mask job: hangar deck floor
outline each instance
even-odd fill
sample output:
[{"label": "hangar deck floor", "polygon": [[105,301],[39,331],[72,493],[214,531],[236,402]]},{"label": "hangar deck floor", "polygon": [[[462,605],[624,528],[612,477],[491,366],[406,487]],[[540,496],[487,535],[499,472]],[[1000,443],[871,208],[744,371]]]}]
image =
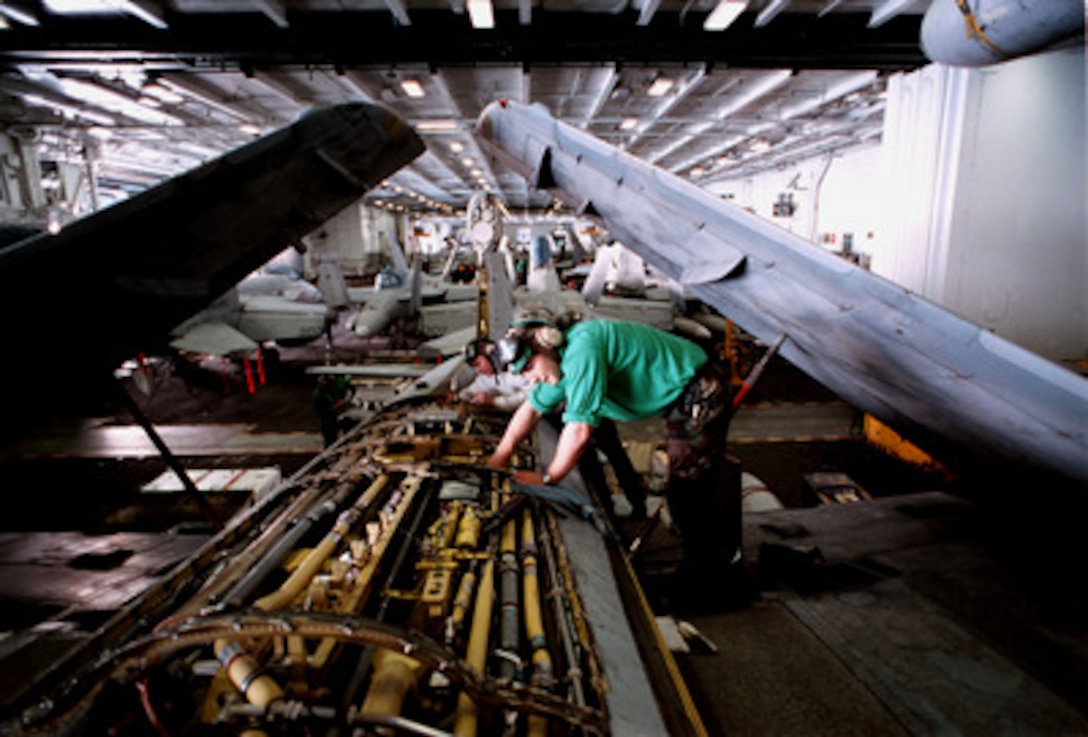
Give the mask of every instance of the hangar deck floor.
[{"label": "hangar deck floor", "polygon": [[[732,453],[779,495],[788,509],[745,516],[743,579],[729,583],[747,594],[713,611],[674,609],[660,592],[662,577],[679,544],[667,526],[655,526],[632,561],[656,614],[693,623],[714,648],[693,640],[677,660],[710,734],[779,735],[1088,734],[1088,585],[1078,516],[1036,506],[990,504],[941,491],[938,480],[886,458],[858,441],[854,412],[774,363],[731,429]],[[208,531],[195,505],[141,497],[138,488],[164,470],[122,412],[76,425],[51,424],[0,452],[0,483],[14,503],[0,525],[0,693],[16,694],[20,683],[205,541]],[[290,474],[320,446],[307,377],[288,363],[252,396],[236,374],[228,394],[216,373],[199,380],[163,375],[142,407],[188,466],[276,466]],[[869,502],[823,506],[803,479],[806,473],[832,470],[846,473],[875,497]],[[621,427],[625,441],[653,439],[653,424]],[[244,500],[224,494],[212,503],[225,515]],[[619,519],[616,526],[627,541],[645,528]]]}]

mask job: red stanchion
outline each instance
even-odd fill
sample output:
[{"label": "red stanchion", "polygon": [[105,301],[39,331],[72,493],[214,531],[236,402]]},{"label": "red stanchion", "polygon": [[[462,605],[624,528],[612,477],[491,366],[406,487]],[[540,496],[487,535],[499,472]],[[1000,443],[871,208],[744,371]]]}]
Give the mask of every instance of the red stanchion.
[{"label": "red stanchion", "polygon": [[244,367],[248,391],[251,395],[255,393],[255,388],[251,364],[249,357],[244,358]]},{"label": "red stanchion", "polygon": [[259,384],[266,385],[266,378],[263,363],[263,351],[258,347],[257,354],[257,364]]}]

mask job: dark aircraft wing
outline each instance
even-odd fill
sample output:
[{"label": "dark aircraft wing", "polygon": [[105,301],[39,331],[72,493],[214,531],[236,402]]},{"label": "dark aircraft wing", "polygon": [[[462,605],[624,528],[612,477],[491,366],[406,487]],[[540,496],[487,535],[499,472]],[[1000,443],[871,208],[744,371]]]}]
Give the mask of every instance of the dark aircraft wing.
[{"label": "dark aircraft wing", "polygon": [[70,393],[75,379],[108,375],[120,362],[168,341],[169,330],[204,307],[281,250],[306,235],[425,150],[422,141],[397,114],[379,104],[351,103],[308,112],[292,124],[231,152],[203,166],[69,225],[56,235],[42,234],[0,248],[0,307],[4,316],[7,357],[0,372],[9,387],[34,385],[36,396]]},{"label": "dark aircraft wing", "polygon": [[856,407],[883,421],[945,461],[958,457],[1035,471],[1083,486],[1088,483],[1088,380],[1012,344],[890,282],[857,267],[697,187],[554,119],[545,109],[504,101],[491,104],[481,115],[476,132],[495,153],[524,174],[538,188],[554,190],[572,204],[600,217],[618,240],[752,334],[769,344],[785,333],[782,356]]}]

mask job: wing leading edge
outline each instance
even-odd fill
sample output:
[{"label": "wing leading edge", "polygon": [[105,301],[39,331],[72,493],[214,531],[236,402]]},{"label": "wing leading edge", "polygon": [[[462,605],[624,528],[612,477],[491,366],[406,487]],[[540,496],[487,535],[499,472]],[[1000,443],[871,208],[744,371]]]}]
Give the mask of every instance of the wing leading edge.
[{"label": "wing leading edge", "polygon": [[854,405],[930,449],[1032,467],[1084,485],[1088,479],[1088,380],[1020,348],[886,280],[861,269],[689,183],[552,118],[544,108],[503,101],[488,106],[477,124],[477,134],[494,153],[535,182],[542,183],[585,212],[597,214],[618,240],[768,345],[783,333],[789,336],[780,350],[786,359]]}]

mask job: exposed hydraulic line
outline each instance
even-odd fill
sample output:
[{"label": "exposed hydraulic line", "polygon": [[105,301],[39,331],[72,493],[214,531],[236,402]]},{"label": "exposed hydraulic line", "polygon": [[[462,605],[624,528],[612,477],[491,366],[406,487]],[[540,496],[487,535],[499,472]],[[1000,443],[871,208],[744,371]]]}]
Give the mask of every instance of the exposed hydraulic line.
[{"label": "exposed hydraulic line", "polygon": [[[544,629],[539,589],[539,579],[537,571],[537,548],[532,515],[530,506],[526,505],[523,511],[522,546],[525,628],[532,654],[533,666],[531,684],[545,688],[550,688],[554,681],[553,663],[548,648]],[[536,714],[527,719],[527,734],[531,737],[544,737],[547,732],[547,721]]]},{"label": "exposed hydraulic line", "polygon": [[[494,599],[494,560],[490,557],[484,565],[480,584],[477,591],[474,613],[466,657],[466,665],[471,672],[478,675],[484,675],[486,665],[491,615]],[[478,726],[478,706],[468,692],[462,692],[459,696],[455,724],[453,732],[456,737],[475,737]]]},{"label": "exposed hydraulic line", "polygon": [[499,643],[501,658],[499,669],[500,678],[507,682],[512,682],[520,676],[520,662],[518,656],[520,626],[519,587],[519,568],[516,551],[517,539],[516,521],[508,518],[502,529],[500,548],[500,632]]}]

